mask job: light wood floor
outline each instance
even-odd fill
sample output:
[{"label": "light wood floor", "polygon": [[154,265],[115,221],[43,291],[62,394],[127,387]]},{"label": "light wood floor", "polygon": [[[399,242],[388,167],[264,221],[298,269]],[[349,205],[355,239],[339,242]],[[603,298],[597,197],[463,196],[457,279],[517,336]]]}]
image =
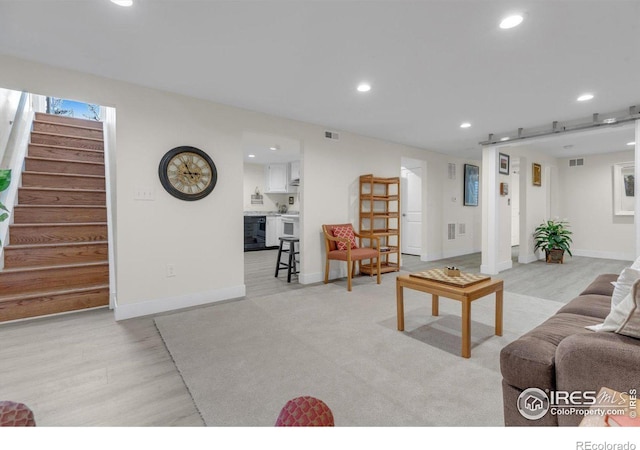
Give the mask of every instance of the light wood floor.
[{"label": "light wood floor", "polygon": [[[152,316],[116,322],[108,309],[94,310],[0,325],[0,399],[24,402],[34,410],[38,425],[47,426],[202,426],[203,422],[154,324]],[[618,273],[630,263],[577,257],[568,259],[565,265],[548,265],[542,262],[525,265],[515,264],[513,269],[499,274],[505,281],[505,290],[564,302],[576,295],[600,272]],[[287,284],[285,271],[275,279],[276,250],[245,253],[247,297],[254,298],[293,289],[305,289],[296,281]],[[413,256],[403,255],[403,270],[416,271],[452,264],[469,271],[479,271],[480,254],[426,263]]]}]

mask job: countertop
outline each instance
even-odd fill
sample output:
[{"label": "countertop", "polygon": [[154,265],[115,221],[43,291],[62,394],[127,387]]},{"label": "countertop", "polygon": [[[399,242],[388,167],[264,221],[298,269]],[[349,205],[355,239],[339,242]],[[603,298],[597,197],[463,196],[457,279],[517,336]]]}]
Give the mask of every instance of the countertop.
[{"label": "countertop", "polygon": [[295,211],[293,211],[286,213],[280,213],[276,211],[244,211],[244,215],[247,216],[288,216],[288,217],[292,216],[299,217],[299,212]]}]

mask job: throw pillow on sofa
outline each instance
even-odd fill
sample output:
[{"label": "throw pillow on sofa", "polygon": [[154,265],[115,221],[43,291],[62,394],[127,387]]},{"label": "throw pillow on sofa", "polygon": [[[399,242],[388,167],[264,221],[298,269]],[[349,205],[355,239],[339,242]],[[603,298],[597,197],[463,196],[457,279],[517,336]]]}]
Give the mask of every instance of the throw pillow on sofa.
[{"label": "throw pillow on sofa", "polygon": [[617,305],[612,310],[605,320],[601,327],[598,331],[612,331],[621,334],[633,337],[640,338],[640,280],[634,284],[630,293]]},{"label": "throw pillow on sofa", "polygon": [[[637,270],[632,267],[624,268],[614,285],[614,291],[611,300],[611,307],[610,314],[613,313],[614,309],[629,295],[636,280],[640,279],[640,262]],[[588,326],[585,328],[595,331],[606,331],[602,329],[604,323],[599,325]],[[613,331],[612,329],[607,331]]]}]

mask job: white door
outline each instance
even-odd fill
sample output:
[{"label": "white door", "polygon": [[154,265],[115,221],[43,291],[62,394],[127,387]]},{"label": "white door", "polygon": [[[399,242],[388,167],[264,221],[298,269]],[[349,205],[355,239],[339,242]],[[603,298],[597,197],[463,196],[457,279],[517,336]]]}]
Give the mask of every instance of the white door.
[{"label": "white door", "polygon": [[401,225],[401,231],[402,235],[401,244],[401,252],[407,254],[420,256],[422,248],[422,168],[418,166],[413,168],[402,168],[401,189],[402,216]]}]

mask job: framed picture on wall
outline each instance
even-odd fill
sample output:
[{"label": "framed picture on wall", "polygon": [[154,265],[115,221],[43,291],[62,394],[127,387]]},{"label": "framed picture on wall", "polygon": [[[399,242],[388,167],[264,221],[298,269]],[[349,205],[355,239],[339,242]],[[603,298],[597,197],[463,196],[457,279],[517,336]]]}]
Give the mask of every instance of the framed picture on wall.
[{"label": "framed picture on wall", "polygon": [[508,175],[509,174],[510,166],[510,159],[509,155],[501,153],[499,153],[499,173],[502,174]]},{"label": "framed picture on wall", "polygon": [[540,186],[542,185],[541,178],[541,165],[536,163],[533,163],[532,168],[532,173],[533,185],[536,186]]},{"label": "framed picture on wall", "polygon": [[464,206],[478,206],[479,192],[479,166],[464,164],[464,184],[463,188],[464,192]]}]

